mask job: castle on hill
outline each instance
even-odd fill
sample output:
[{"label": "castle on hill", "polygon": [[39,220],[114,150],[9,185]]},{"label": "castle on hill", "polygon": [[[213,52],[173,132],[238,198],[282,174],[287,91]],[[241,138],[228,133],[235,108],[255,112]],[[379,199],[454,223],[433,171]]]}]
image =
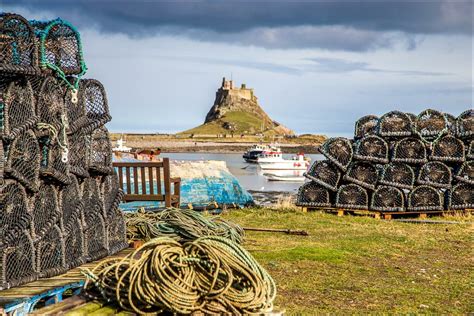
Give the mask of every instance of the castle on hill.
[{"label": "castle on hill", "polygon": [[247,88],[245,83],[241,84],[240,88],[234,86],[234,81],[232,80],[228,80],[227,81],[225,77],[222,80],[222,84],[221,86],[216,93],[216,96],[220,95],[224,96],[224,97],[228,95],[247,100],[253,101],[257,102],[257,98],[254,94],[254,89],[252,88]]}]

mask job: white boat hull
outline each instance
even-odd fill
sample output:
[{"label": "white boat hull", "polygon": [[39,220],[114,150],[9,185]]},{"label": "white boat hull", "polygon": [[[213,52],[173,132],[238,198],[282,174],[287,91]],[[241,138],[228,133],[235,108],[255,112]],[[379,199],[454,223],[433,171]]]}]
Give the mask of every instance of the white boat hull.
[{"label": "white boat hull", "polygon": [[297,161],[293,161],[271,162],[263,162],[259,161],[258,163],[262,170],[307,170],[309,166],[309,163],[305,162]]}]

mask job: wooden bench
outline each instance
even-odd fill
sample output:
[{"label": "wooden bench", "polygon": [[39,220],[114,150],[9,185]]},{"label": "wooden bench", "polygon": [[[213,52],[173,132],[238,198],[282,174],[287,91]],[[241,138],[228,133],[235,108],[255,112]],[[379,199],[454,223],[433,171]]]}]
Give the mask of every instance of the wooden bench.
[{"label": "wooden bench", "polygon": [[[144,201],[151,201],[164,202],[166,207],[179,207],[180,203],[180,192],[181,178],[170,178],[170,169],[169,158],[163,158],[162,162],[114,162],[112,166],[118,169],[119,186],[124,190],[123,202]],[[171,189],[173,186],[173,193]]]}]

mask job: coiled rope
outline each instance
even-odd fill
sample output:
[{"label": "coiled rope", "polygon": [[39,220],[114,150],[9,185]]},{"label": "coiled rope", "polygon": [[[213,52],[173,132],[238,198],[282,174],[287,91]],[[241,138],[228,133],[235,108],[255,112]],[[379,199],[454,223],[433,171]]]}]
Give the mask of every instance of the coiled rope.
[{"label": "coiled rope", "polygon": [[153,239],[123,259],[117,258],[107,259],[98,264],[92,271],[86,270],[82,272],[88,276],[85,285],[86,293],[95,298],[102,296],[108,301],[118,303],[121,308],[140,314],[167,312],[188,314],[198,311],[208,314],[213,313],[239,315],[253,315],[268,312],[273,309],[273,301],[276,295],[276,287],[272,278],[244,248],[227,238],[215,236],[207,236],[183,244],[166,237]]}]

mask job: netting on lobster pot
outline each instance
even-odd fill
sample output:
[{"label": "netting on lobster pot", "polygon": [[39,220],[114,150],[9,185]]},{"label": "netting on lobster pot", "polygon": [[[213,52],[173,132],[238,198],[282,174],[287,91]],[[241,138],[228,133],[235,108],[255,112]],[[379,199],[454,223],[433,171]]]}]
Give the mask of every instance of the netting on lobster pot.
[{"label": "netting on lobster pot", "polygon": [[469,159],[474,159],[474,139],[470,141],[468,147],[466,157]]},{"label": "netting on lobster pot", "polygon": [[32,200],[33,231],[32,236],[35,241],[40,239],[48,233],[55,224],[59,221],[61,213],[58,202],[58,195],[56,187],[50,184],[43,183],[40,187],[38,191],[34,196]]},{"label": "netting on lobster pot", "polygon": [[34,132],[30,130],[21,134],[6,147],[6,152],[4,153],[6,157],[5,166],[5,174],[6,176],[17,180],[25,186],[29,190],[34,192],[38,191],[40,163],[40,148]]},{"label": "netting on lobster pot", "polygon": [[471,184],[463,183],[459,183],[450,190],[448,194],[448,205],[449,209],[453,210],[460,209],[470,209],[474,208],[474,186]]},{"label": "netting on lobster pot", "polygon": [[406,164],[402,163],[393,162],[383,166],[380,176],[379,183],[389,186],[391,186],[403,189],[412,189],[415,181],[415,174],[413,168]]},{"label": "netting on lobster pot", "polygon": [[36,264],[36,253],[32,239],[26,230],[23,230],[15,239],[14,245],[0,245],[0,290],[2,290],[17,286],[24,283],[30,282],[37,279]]},{"label": "netting on lobster pot", "polygon": [[320,185],[314,182],[307,182],[302,185],[299,189],[297,196],[296,205],[299,206],[327,207],[331,207],[331,195],[327,188]]},{"label": "netting on lobster pot", "polygon": [[86,223],[87,227],[84,231],[85,239],[84,246],[85,244],[85,254],[88,261],[95,260],[107,256],[109,252],[108,247],[108,234],[104,218],[97,213],[93,214],[89,214],[90,216],[86,218]]},{"label": "netting on lobster pot", "polygon": [[123,196],[123,191],[119,186],[117,173],[116,175],[115,171],[110,175],[102,176],[100,185],[101,195],[103,199],[104,205],[104,211],[107,216],[112,209],[117,208],[121,201]]},{"label": "netting on lobster pot", "polygon": [[372,161],[372,162],[387,163],[389,162],[389,150],[388,145],[386,141],[380,137],[375,135],[370,135],[358,140],[355,144],[354,158],[359,160]]},{"label": "netting on lobster pot", "polygon": [[352,144],[348,139],[341,137],[337,137],[335,138],[331,138],[325,141],[320,148],[321,153],[334,164],[343,171],[346,171],[349,165],[352,160],[353,152]]},{"label": "netting on lobster pot", "polygon": [[63,232],[65,249],[65,261],[67,269],[71,269],[80,265],[86,262],[84,238],[84,234],[81,221],[80,219],[76,219],[71,223],[69,232]]},{"label": "netting on lobster pot", "polygon": [[112,162],[112,149],[111,142],[109,136],[108,131],[105,127],[101,127],[93,132],[90,139],[89,158],[89,171],[96,174],[105,175],[113,173]]},{"label": "netting on lobster pot", "polygon": [[14,246],[15,241],[23,234],[23,231],[31,228],[32,216],[30,211],[26,192],[23,186],[14,180],[5,180],[4,184],[0,188],[0,247],[10,246]]},{"label": "netting on lobster pot", "polygon": [[434,161],[430,161],[422,166],[419,171],[418,176],[417,182],[420,184],[431,185],[429,186],[440,188],[451,188],[452,174],[451,170],[448,166],[441,162]]},{"label": "netting on lobster pot", "polygon": [[93,223],[93,219],[98,215],[103,218],[106,218],[106,214],[104,208],[104,201],[100,190],[100,186],[99,179],[94,177],[84,179],[81,185],[82,196],[82,200],[84,205],[84,216],[86,223]]},{"label": "netting on lobster pot", "polygon": [[315,161],[308,171],[305,175],[305,177],[326,188],[333,191],[337,191],[337,186],[341,178],[341,173],[337,167],[331,164],[329,160],[323,160],[319,161]]},{"label": "netting on lobster pot", "polygon": [[19,15],[7,13],[0,13],[0,71],[29,74],[36,74],[38,67],[38,48],[36,42],[34,31],[26,19]]},{"label": "netting on lobster pot", "polygon": [[412,125],[413,127],[417,119],[417,115],[414,114],[409,112],[405,112],[405,113],[409,118],[412,123]]},{"label": "netting on lobster pot", "polygon": [[378,128],[378,135],[386,137],[399,137],[408,136],[412,135],[413,128],[412,121],[409,116],[405,113],[398,111],[392,111],[385,114],[380,118]]},{"label": "netting on lobster pot", "polygon": [[84,206],[82,198],[82,195],[77,178],[71,174],[70,179],[70,184],[63,187],[59,192],[59,205],[61,213],[61,221],[60,221],[62,230],[64,233],[68,233],[74,230],[78,219],[80,224],[83,220],[83,210]]},{"label": "netting on lobster pot", "polygon": [[430,186],[425,185],[421,185],[416,187],[409,192],[408,197],[408,204],[407,209],[411,211],[439,211],[443,210],[443,198],[441,193],[437,189]]},{"label": "netting on lobster pot", "polygon": [[469,109],[460,114],[456,119],[456,135],[459,137],[468,137],[474,135],[474,109]]},{"label": "netting on lobster pot", "polygon": [[335,206],[339,208],[356,209],[361,209],[368,210],[368,204],[369,200],[367,191],[362,187],[356,184],[346,184],[348,185],[343,185],[338,189],[336,197],[336,201]]},{"label": "netting on lobster pot", "polygon": [[410,137],[408,138],[404,138],[395,143],[392,160],[394,162],[402,162],[414,164],[421,164],[427,162],[427,153],[425,145],[420,139]]},{"label": "netting on lobster pot", "polygon": [[451,135],[447,135],[434,142],[432,152],[430,157],[432,160],[452,162],[463,162],[465,159],[465,147],[463,142],[459,139]]},{"label": "netting on lobster pot", "polygon": [[357,184],[367,189],[374,190],[376,186],[379,177],[377,168],[372,164],[368,162],[353,162],[350,166],[348,172],[344,175],[343,179]]},{"label": "netting on lobster pot", "polygon": [[355,130],[354,137],[357,138],[362,138],[368,135],[372,135],[376,134],[377,130],[377,127],[379,118],[377,116],[373,115],[366,115],[356,121],[355,126]]},{"label": "netting on lobster pot", "polygon": [[405,211],[405,202],[404,193],[399,189],[395,187],[389,186],[380,186],[372,193],[372,197],[370,207],[371,210],[380,211]]},{"label": "netting on lobster pot", "polygon": [[[36,109],[36,113],[39,119],[38,128],[44,131],[43,135],[48,135],[52,138],[62,137],[66,130],[68,124],[64,101],[64,90],[56,79],[51,76],[47,76],[40,83],[36,90],[37,96]],[[37,82],[32,85],[36,86]]]},{"label": "netting on lobster pot", "polygon": [[89,177],[88,166],[89,145],[90,137],[82,133],[77,132],[68,136],[69,151],[68,153],[69,171],[73,174],[83,178]]},{"label": "netting on lobster pot", "polygon": [[447,122],[447,124],[448,132],[455,136],[456,133],[456,119],[453,115],[448,113],[444,113],[444,116]]},{"label": "netting on lobster pot", "polygon": [[35,246],[37,254],[36,258],[37,260],[37,270],[39,277],[48,277],[60,274],[66,271],[65,252],[64,238],[60,229],[57,225],[54,225],[41,239],[35,242]]},{"label": "netting on lobster pot", "polygon": [[454,178],[461,182],[467,183],[470,184],[474,184],[474,161],[466,161],[460,166],[455,175]]},{"label": "netting on lobster pot", "polygon": [[68,154],[65,154],[64,149],[69,147],[67,143],[61,144],[57,142],[53,142],[50,137],[43,137],[39,139],[41,156],[40,173],[41,176],[51,179],[62,184],[69,184],[69,178],[70,172],[69,170],[70,166],[68,162]]},{"label": "netting on lobster pot", "polygon": [[35,112],[35,99],[32,87],[29,81],[24,77],[20,77],[14,80],[2,76],[0,79],[0,131],[2,139],[9,141],[13,140],[22,133],[36,125],[38,119]]},{"label": "netting on lobster pot", "polygon": [[[109,210],[107,214],[106,226],[107,232],[107,247],[109,254],[113,254],[123,249],[128,247],[128,244],[126,234],[126,225],[124,215],[122,211],[118,208],[118,203],[116,203]],[[118,196],[121,198],[123,194],[121,190],[118,192]]]},{"label": "netting on lobster pot", "polygon": [[415,122],[415,129],[417,133],[423,137],[435,137],[440,135],[443,133],[447,132],[448,127],[448,123],[443,113],[436,110],[430,109],[426,109],[419,114]]}]

